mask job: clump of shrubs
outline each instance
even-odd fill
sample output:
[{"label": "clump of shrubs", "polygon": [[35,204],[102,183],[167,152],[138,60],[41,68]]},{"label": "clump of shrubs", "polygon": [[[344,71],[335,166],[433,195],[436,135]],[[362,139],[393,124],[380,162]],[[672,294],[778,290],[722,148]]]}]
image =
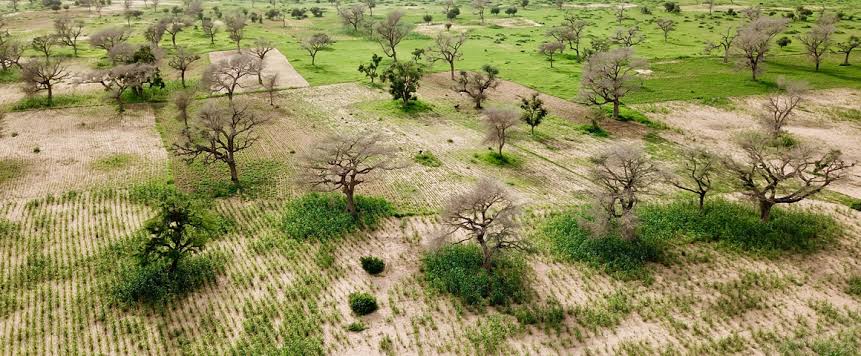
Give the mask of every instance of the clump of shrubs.
[{"label": "clump of shrubs", "polygon": [[500,254],[493,259],[493,268],[489,270],[482,267],[483,258],[482,253],[477,245],[462,245],[458,244],[446,246],[426,255],[422,261],[422,270],[430,286],[438,290],[452,294],[469,306],[502,305],[525,302],[529,297],[527,285],[527,267],[524,260],[515,256],[506,254]]},{"label": "clump of shrubs", "polygon": [[378,305],[376,299],[373,295],[367,293],[361,292],[354,292],[349,295],[349,302],[351,310],[357,315],[361,316],[366,315],[372,313],[378,309]]},{"label": "clump of shrubs", "polygon": [[383,260],[377,257],[373,256],[362,256],[360,260],[362,268],[368,273],[372,275],[376,275],[382,272],[385,268],[385,264]]},{"label": "clump of shrubs", "polygon": [[394,207],[384,199],[359,196],[356,197],[356,205],[358,212],[358,218],[354,218],[346,209],[346,200],[342,195],[330,194],[312,193],[290,201],[285,208],[282,219],[282,229],[288,237],[301,240],[314,238],[322,240],[336,238],[363,228],[374,229],[381,219],[394,214]]}]

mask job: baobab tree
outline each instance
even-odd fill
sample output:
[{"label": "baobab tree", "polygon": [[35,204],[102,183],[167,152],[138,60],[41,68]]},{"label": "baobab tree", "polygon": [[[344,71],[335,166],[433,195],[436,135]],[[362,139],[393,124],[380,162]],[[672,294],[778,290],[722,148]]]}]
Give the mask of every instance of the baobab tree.
[{"label": "baobab tree", "polygon": [[718,42],[711,42],[713,41],[706,42],[705,50],[704,50],[707,54],[719,48],[723,49],[723,62],[728,64],[730,55],[730,50],[735,39],[738,33],[732,27],[728,27],[726,31],[721,33],[721,36]]},{"label": "baobab tree", "polygon": [[167,64],[172,68],[180,72],[181,82],[184,89],[186,86],[185,76],[186,72],[190,67],[192,63],[200,59],[200,56],[184,47],[179,47],[176,51],[175,55],[170,58]]},{"label": "baobab tree", "polygon": [[501,108],[493,108],[485,111],[486,116],[484,120],[485,130],[486,134],[483,142],[487,144],[492,144],[496,146],[496,154],[500,157],[504,157],[502,152],[509,136],[518,122],[520,115],[517,111],[511,109]]},{"label": "baobab tree", "polygon": [[737,180],[744,193],[758,203],[761,222],[768,222],[772,208],[777,204],[788,204],[795,203],[818,193],[831,184],[845,176],[854,163],[843,161],[841,152],[836,150],[821,153],[806,144],[797,144],[790,147],[771,145],[769,137],[753,133],[742,137],[739,143],[746,157],[740,161],[727,157],[723,159],[724,164]]},{"label": "baobab tree", "polygon": [[203,107],[198,115],[198,119],[184,134],[184,141],[174,144],[173,148],[177,155],[183,156],[189,164],[202,156],[204,164],[211,164],[217,162],[223,162],[229,167],[231,183],[239,185],[239,176],[237,168],[236,153],[240,152],[253,146],[259,138],[256,133],[259,127],[268,121],[264,116],[258,115],[250,109],[248,105],[244,103],[231,101],[226,105],[221,105],[210,103]]},{"label": "baobab tree", "polygon": [[787,123],[789,119],[802,100],[803,96],[808,90],[809,86],[806,82],[796,81],[789,81],[782,77],[777,80],[778,88],[778,92],[769,95],[763,106],[765,111],[759,121],[772,138],[778,138],[783,132],[783,128]]},{"label": "baobab tree", "polygon": [[541,123],[548,113],[538,92],[533,92],[529,98],[522,97],[520,106],[522,111],[521,118],[526,124],[530,126],[530,134],[534,136],[536,127],[541,124]]},{"label": "baobab tree", "polygon": [[636,80],[635,75],[637,69],[645,68],[646,64],[644,60],[635,57],[633,49],[629,48],[618,48],[606,52],[602,52],[592,55],[584,67],[581,82],[579,96],[581,100],[596,105],[613,104],[613,118],[618,119],[621,100],[629,93],[640,88],[640,83]]},{"label": "baobab tree", "polygon": [[54,86],[68,78],[70,74],[67,70],[66,66],[59,60],[51,61],[47,59],[43,61],[34,59],[24,63],[21,67],[21,76],[24,92],[31,95],[43,90],[47,92],[47,103],[50,107],[53,103],[53,90]]},{"label": "baobab tree", "polygon": [[469,241],[475,241],[480,247],[482,251],[482,267],[489,272],[493,269],[494,257],[504,250],[510,249],[525,250],[529,248],[528,244],[518,236],[516,218],[519,214],[519,210],[508,193],[500,184],[488,179],[482,179],[470,191],[456,195],[448,202],[442,214],[446,224],[453,229],[450,234],[462,229],[468,236],[454,243],[463,243]]},{"label": "baobab tree", "polygon": [[475,105],[475,109],[482,109],[481,103],[487,99],[488,91],[497,87],[499,83],[498,78],[499,69],[486,64],[482,66],[481,72],[471,72],[461,71],[455,88],[458,92],[467,94],[473,101]]},{"label": "baobab tree", "polygon": [[642,195],[648,193],[650,188],[659,178],[659,169],[646,155],[640,147],[627,144],[617,144],[600,153],[591,159],[594,165],[591,171],[591,180],[600,189],[593,193],[597,204],[602,209],[598,210],[606,216],[595,216],[596,226],[600,226],[613,220],[617,221],[622,237],[629,240],[635,239],[636,219],[633,210],[639,202]]},{"label": "baobab tree", "polygon": [[463,55],[461,49],[466,40],[466,34],[462,32],[455,35],[452,35],[446,32],[439,32],[434,39],[434,45],[427,48],[426,52],[428,60],[433,62],[440,60],[444,61],[448,63],[452,80],[455,80],[455,62],[461,59]]},{"label": "baobab tree", "polygon": [[229,100],[232,101],[236,90],[243,87],[240,82],[245,76],[255,75],[262,70],[261,61],[257,58],[247,54],[237,54],[221,60],[208,66],[203,75],[202,82],[203,86],[211,92],[225,92]]},{"label": "baobab tree", "polygon": [[333,191],[340,191],[344,194],[346,202],[346,209],[354,218],[358,218],[359,212],[355,203],[355,193],[358,186],[372,179],[372,175],[384,171],[394,170],[403,167],[402,163],[398,162],[395,155],[396,151],[393,147],[383,144],[383,135],[364,132],[350,135],[334,135],[318,142],[301,155],[302,180],[313,187]]},{"label": "baobab tree", "polygon": [[254,46],[249,49],[249,51],[253,55],[259,60],[261,68],[257,72],[258,84],[262,86],[263,85],[262,70],[265,66],[265,59],[268,53],[275,49],[275,46],[273,42],[265,39],[256,40]]},{"label": "baobab tree", "polygon": [[312,66],[316,66],[315,65],[316,56],[319,51],[324,50],[330,47],[335,42],[331,37],[324,33],[316,33],[302,41],[301,45],[303,49],[307,51],[312,59]]},{"label": "baobab tree", "polygon": [[546,57],[550,64],[550,68],[553,68],[553,63],[555,59],[555,55],[562,53],[564,46],[562,43],[555,41],[541,43],[538,48],[538,52]]},{"label": "baobab tree", "polygon": [[694,147],[682,151],[681,160],[674,172],[665,172],[667,177],[667,182],[681,190],[696,194],[698,199],[698,207],[702,211],[704,206],[704,202],[707,195],[712,189],[713,183],[713,178],[717,175],[719,167],[720,161],[717,156],[713,154],[703,147]]},{"label": "baobab tree", "polygon": [[352,27],[353,31],[358,31],[360,25],[364,22],[365,12],[365,7],[360,4],[356,4],[346,8],[339,8],[338,12],[344,24],[348,26]]},{"label": "baobab tree", "polygon": [[224,19],[225,26],[228,33],[230,39],[236,44],[237,52],[241,53],[241,41],[244,37],[244,30],[247,25],[246,19],[243,15],[239,14],[234,14],[229,16]]},{"label": "baobab tree", "polygon": [[798,37],[799,41],[803,44],[807,54],[814,62],[816,71],[819,71],[821,63],[825,56],[829,51],[832,41],[833,35],[836,29],[835,24],[837,21],[837,17],[830,14],[825,14],[819,18],[816,25],[807,32]]},{"label": "baobab tree", "polygon": [[655,22],[658,27],[663,33],[664,41],[667,42],[668,40],[668,36],[670,32],[675,30],[676,24],[674,20],[670,19],[659,19]]},{"label": "baobab tree", "polygon": [[853,50],[861,46],[861,39],[857,36],[850,36],[846,42],[840,42],[836,44],[837,49],[834,53],[844,54],[844,60],[840,66],[850,66],[850,56]]},{"label": "baobab tree", "polygon": [[751,70],[752,80],[757,80],[759,74],[763,72],[762,64],[771,47],[771,40],[778,34],[784,30],[789,20],[781,18],[759,17],[738,30],[737,38],[733,41],[733,47],[741,59],[740,65]]},{"label": "baobab tree", "polygon": [[55,36],[62,44],[73,48],[73,53],[76,58],[78,55],[78,39],[83,35],[84,22],[80,20],[77,20],[67,15],[59,17],[54,21]]},{"label": "baobab tree", "polygon": [[404,13],[398,10],[388,13],[385,19],[379,22],[374,26],[374,32],[376,40],[381,46],[384,53],[395,61],[397,61],[397,57],[396,46],[411,32],[411,26],[403,21]]}]

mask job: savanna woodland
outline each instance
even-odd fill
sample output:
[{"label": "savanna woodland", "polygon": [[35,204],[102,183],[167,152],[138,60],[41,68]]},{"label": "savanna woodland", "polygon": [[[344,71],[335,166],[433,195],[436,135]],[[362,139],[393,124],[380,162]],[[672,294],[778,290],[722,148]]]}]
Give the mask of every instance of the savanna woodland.
[{"label": "savanna woodland", "polygon": [[433,355],[437,354],[588,355],[861,355],[861,0],[26,0],[2,0],[0,12],[0,355],[192,354],[235,355]]}]

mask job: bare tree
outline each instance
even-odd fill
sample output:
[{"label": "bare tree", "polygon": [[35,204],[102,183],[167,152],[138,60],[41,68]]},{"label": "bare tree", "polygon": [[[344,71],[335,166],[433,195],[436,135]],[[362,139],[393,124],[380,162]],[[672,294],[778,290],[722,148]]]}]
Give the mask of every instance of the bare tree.
[{"label": "bare tree", "polygon": [[23,44],[21,42],[14,40],[4,40],[0,45],[0,68],[6,70],[14,66],[21,68],[21,58],[25,49]]},{"label": "bare tree", "polygon": [[278,88],[277,86],[279,78],[279,74],[277,72],[273,74],[267,76],[263,79],[263,83],[262,85],[267,93],[268,94],[270,106],[276,107],[274,100],[275,93]]},{"label": "bare tree", "polygon": [[185,28],[191,25],[191,22],[187,19],[183,17],[178,15],[174,15],[166,19],[165,24],[165,31],[171,35],[171,42],[174,48],[178,47],[177,46],[176,41],[176,36]]},{"label": "bare tree", "polygon": [[841,66],[850,66],[849,58],[853,50],[861,46],[861,39],[857,36],[850,36],[846,42],[840,42],[836,44],[837,49],[834,53],[844,54],[844,60]]},{"label": "bare tree", "polygon": [[210,45],[214,45],[214,40],[215,36],[218,32],[218,28],[215,23],[215,22],[208,18],[204,18],[201,23],[201,29],[205,35],[210,38]]},{"label": "bare tree", "polygon": [[645,41],[645,36],[641,34],[639,27],[635,26],[624,29],[617,29],[613,36],[611,38],[612,41],[620,45],[627,47],[632,47]]},{"label": "bare tree", "polygon": [[496,152],[501,158],[503,149],[511,132],[517,124],[520,118],[520,114],[516,110],[497,108],[492,108],[485,111],[486,117],[484,121],[486,134],[485,138],[483,142],[487,144],[493,144],[497,148]]},{"label": "bare tree", "polygon": [[315,64],[316,56],[319,51],[329,48],[334,42],[334,41],[331,37],[324,33],[316,33],[304,40],[301,44],[302,48],[308,52],[312,59],[312,66],[316,65]]},{"label": "bare tree", "polygon": [[127,41],[131,34],[126,28],[120,27],[113,27],[102,30],[90,35],[89,40],[91,47],[103,49],[108,53],[116,45]]},{"label": "bare tree", "polygon": [[618,24],[620,24],[620,26],[625,18],[625,16],[626,4],[621,1],[620,1],[618,5],[616,6],[614,10],[616,19],[617,19]]},{"label": "bare tree", "polygon": [[676,24],[674,20],[670,19],[657,19],[656,24],[663,33],[664,41],[667,42],[668,40],[668,36],[670,32],[675,30]]},{"label": "bare tree", "polygon": [[562,49],[560,53],[564,52],[564,45],[566,42],[568,37],[571,36],[570,31],[571,30],[564,26],[556,26],[558,27],[553,27],[549,29],[546,33],[547,36],[552,38],[556,42],[563,44]]},{"label": "bare tree", "polygon": [[783,132],[783,128],[801,101],[803,96],[808,91],[809,86],[806,82],[796,81],[788,81],[781,77],[777,81],[779,91],[773,94],[769,95],[763,106],[765,113],[760,120],[762,125],[773,139],[779,137]]},{"label": "bare tree", "polygon": [[338,12],[344,24],[352,27],[354,31],[358,31],[360,26],[364,21],[365,11],[365,7],[360,4],[356,4],[346,8],[339,8]]},{"label": "bare tree", "polygon": [[528,249],[527,243],[518,237],[516,219],[519,214],[519,210],[510,197],[507,191],[499,184],[488,179],[482,179],[470,191],[454,196],[447,205],[442,215],[447,225],[453,228],[452,233],[459,230],[467,232],[467,237],[454,243],[460,243],[471,241],[478,243],[482,251],[482,267],[488,271],[492,271],[494,258],[501,250],[512,249],[524,250]]},{"label": "bare tree", "polygon": [[835,15],[825,14],[819,18],[816,25],[808,32],[799,36],[798,39],[804,46],[808,56],[814,61],[816,71],[819,71],[821,63],[825,56],[829,51],[832,41],[833,35],[836,29],[835,24],[838,21]]},{"label": "bare tree", "polygon": [[89,75],[86,81],[101,84],[111,97],[117,104],[119,112],[124,112],[125,108],[122,96],[127,89],[140,90],[144,84],[151,81],[153,77],[157,72],[157,66],[150,64],[136,63],[117,66],[107,70],[97,71]]},{"label": "bare tree", "polygon": [[47,91],[47,101],[49,107],[53,104],[53,90],[54,86],[68,78],[70,74],[67,70],[66,66],[59,60],[53,61],[46,59],[44,61],[38,60],[30,60],[22,65],[21,77],[23,82],[23,91],[29,95],[32,95],[40,91]]},{"label": "bare tree", "polygon": [[545,42],[541,44],[538,48],[538,52],[546,57],[550,63],[550,67],[553,68],[554,56],[563,52],[564,46],[561,42],[552,41],[550,42]]},{"label": "bare tree", "polygon": [[740,29],[736,38],[733,42],[735,50],[742,60],[740,65],[751,70],[753,80],[757,80],[757,76],[762,73],[762,63],[770,49],[770,42],[774,37],[785,29],[788,19],[781,19],[766,17],[760,17],[749,23]]},{"label": "bare tree", "polygon": [[194,101],[195,92],[192,90],[181,90],[175,93],[172,99],[174,105],[179,113],[179,117],[183,123],[184,131],[187,131],[189,129],[188,114],[189,109]]},{"label": "bare tree", "polygon": [[186,157],[187,162],[192,162],[202,156],[204,164],[211,164],[219,161],[227,164],[230,171],[231,182],[239,185],[239,178],[236,161],[236,153],[240,152],[251,147],[258,139],[256,133],[257,127],[267,122],[265,118],[256,114],[248,108],[247,104],[231,101],[227,106],[220,106],[209,102],[198,114],[198,119],[189,130],[186,130],[183,142],[174,144],[173,149],[178,155]]},{"label": "bare tree", "polygon": [[640,200],[640,196],[649,192],[649,188],[660,178],[657,166],[648,158],[640,147],[627,144],[618,144],[592,158],[594,165],[591,172],[592,181],[601,189],[595,193],[595,198],[608,219],[618,219],[623,237],[627,239],[635,239],[636,218],[632,211]]},{"label": "bare tree", "polygon": [[241,53],[241,47],[240,45],[241,41],[244,37],[244,30],[247,25],[245,17],[240,14],[235,14],[225,18],[224,22],[230,39],[236,44],[237,51]]},{"label": "bare tree", "polygon": [[481,23],[482,24],[486,23],[485,22],[484,14],[486,9],[490,4],[490,0],[472,0],[472,6],[475,10],[475,11],[479,16]]},{"label": "bare tree", "polygon": [[706,42],[705,51],[706,53],[710,53],[715,50],[719,48],[723,49],[723,63],[729,63],[730,50],[735,39],[737,35],[737,31],[734,31],[732,27],[728,27],[726,32],[721,33],[720,41],[716,42]]},{"label": "bare tree", "polygon": [[449,64],[451,79],[455,81],[455,62],[461,59],[463,54],[460,50],[466,40],[466,34],[461,32],[456,35],[452,35],[446,32],[439,32],[434,39],[434,45],[426,49],[427,57],[431,62],[442,60]]},{"label": "bare tree", "polygon": [[91,0],[92,5],[94,6],[96,10],[99,17],[100,19],[102,15],[102,10],[106,4],[105,1],[101,0]]},{"label": "bare tree", "polygon": [[354,195],[358,186],[368,181],[373,173],[401,168],[402,164],[396,161],[394,148],[382,144],[383,137],[379,134],[369,133],[360,133],[349,135],[336,135],[320,141],[302,155],[303,181],[312,186],[334,191],[339,190],[346,196],[346,209],[355,219],[360,215],[355,203]]},{"label": "bare tree", "polygon": [[31,48],[36,51],[42,53],[45,57],[46,61],[50,59],[51,51],[52,48],[60,42],[57,39],[54,35],[44,35],[35,37],[31,41]]},{"label": "bare tree", "polygon": [[56,37],[62,44],[73,48],[74,57],[78,57],[78,41],[82,34],[83,34],[84,22],[80,20],[77,20],[67,15],[64,15],[54,20],[54,26]]},{"label": "bare tree", "polygon": [[258,84],[262,86],[263,85],[262,70],[265,65],[265,58],[268,53],[275,49],[275,46],[273,42],[265,39],[261,39],[256,41],[253,47],[248,51],[258,59],[260,63],[260,70],[257,71]]},{"label": "bare tree", "polygon": [[602,52],[592,55],[584,67],[581,79],[580,98],[585,101],[596,105],[613,104],[613,118],[618,120],[621,100],[629,93],[640,88],[640,84],[635,79],[636,70],[646,67],[645,61],[636,57],[632,48],[618,48],[606,52]]},{"label": "bare tree", "polygon": [[243,87],[240,83],[241,79],[250,75],[255,75],[262,69],[259,59],[250,55],[244,54],[238,54],[209,65],[203,75],[202,84],[212,92],[217,92],[224,91],[228,97],[230,101],[232,101],[236,90]]},{"label": "bare tree", "polygon": [[460,76],[457,80],[456,91],[467,94],[473,100],[476,109],[482,109],[481,103],[487,99],[487,92],[492,89],[496,88],[499,83],[497,78],[499,70],[491,65],[483,65],[481,71],[477,72],[471,72],[461,71]]},{"label": "bare tree", "polygon": [[192,63],[200,59],[200,56],[184,47],[178,47],[176,51],[175,55],[170,58],[167,64],[172,68],[180,72],[181,82],[184,89],[186,86],[185,76],[186,72],[190,67]]},{"label": "bare tree", "polygon": [[715,0],[704,0],[703,3],[707,5],[709,10],[709,14],[712,16],[715,3]]},{"label": "bare tree", "polygon": [[167,28],[167,24],[165,20],[161,20],[154,23],[147,27],[144,33],[144,36],[149,43],[154,47],[158,47],[163,38]]},{"label": "bare tree", "polygon": [[713,177],[717,174],[718,166],[720,162],[716,156],[704,148],[700,147],[696,147],[683,150],[681,157],[682,161],[674,172],[667,172],[667,181],[677,188],[697,195],[698,199],[698,206],[701,211],[704,206],[704,201],[707,195],[711,190],[713,185],[712,181]]},{"label": "bare tree", "polygon": [[582,59],[580,51],[580,47],[585,31],[589,24],[588,22],[577,17],[574,14],[568,13],[565,17],[566,26],[569,30],[568,34],[564,37],[568,43],[569,48],[574,50],[578,61]]},{"label": "bare tree", "polygon": [[741,10],[740,13],[745,17],[751,22],[755,21],[761,17],[762,15],[762,10],[761,6],[757,5],[758,6],[754,6],[746,8]]},{"label": "bare tree", "polygon": [[411,26],[403,21],[404,13],[398,9],[388,13],[385,19],[377,23],[374,27],[375,38],[381,46],[384,53],[395,61],[397,60],[396,46],[411,32]]},{"label": "bare tree", "polygon": [[841,151],[831,150],[823,154],[804,144],[797,144],[790,147],[770,145],[770,138],[751,133],[740,140],[740,144],[745,154],[744,161],[737,161],[731,158],[724,158],[724,164],[737,179],[745,194],[758,202],[761,221],[768,222],[773,205],[795,203],[815,194],[834,182],[842,178],[854,164],[841,160]]}]

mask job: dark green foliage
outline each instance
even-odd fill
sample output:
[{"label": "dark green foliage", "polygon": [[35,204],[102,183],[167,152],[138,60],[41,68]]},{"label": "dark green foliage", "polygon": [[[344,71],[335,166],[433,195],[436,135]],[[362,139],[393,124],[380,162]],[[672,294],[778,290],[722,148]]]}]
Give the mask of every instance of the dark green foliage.
[{"label": "dark green foliage", "polygon": [[361,292],[354,292],[349,295],[349,302],[351,310],[356,314],[361,316],[366,315],[372,313],[378,309],[376,298],[372,295],[367,293]]},{"label": "dark green foliage", "polygon": [[357,321],[349,324],[346,328],[348,331],[355,332],[359,332],[363,331],[368,328],[361,321]]},{"label": "dark green foliage", "polygon": [[377,257],[373,256],[362,256],[360,260],[362,268],[367,272],[372,275],[376,275],[382,272],[385,268],[385,264],[383,260]]},{"label": "dark green foliage", "polygon": [[169,273],[167,263],[153,263],[145,265],[130,263],[120,269],[118,279],[111,285],[111,295],[117,303],[128,305],[142,303],[150,305],[162,304],[181,297],[207,284],[215,281],[216,275],[222,271],[224,266],[224,260],[221,256],[202,255],[185,259],[181,261],[174,273]]},{"label": "dark green foliage", "polygon": [[846,293],[857,296],[861,297],[861,276],[852,276],[854,277],[850,277],[848,281],[848,285],[846,289]]},{"label": "dark green foliage", "polygon": [[[668,127],[660,122],[653,121],[647,117],[643,114],[633,109],[631,109],[625,106],[621,106],[619,109],[619,116],[618,120],[624,122],[631,121],[639,123],[644,125],[650,128],[659,129],[664,129]],[[602,106],[602,108],[608,116],[612,116],[612,106]]]},{"label": "dark green foliage", "polygon": [[422,269],[426,279],[431,287],[451,294],[459,298],[465,303],[473,306],[496,305],[506,305],[512,303],[520,303],[528,300],[527,273],[527,266],[524,260],[511,255],[501,254],[493,260],[492,273],[482,267],[482,254],[478,245],[450,245],[428,254],[422,259]]},{"label": "dark green foliage", "polygon": [[159,214],[146,222],[144,228],[147,236],[142,253],[142,265],[157,264],[162,260],[168,263],[167,272],[173,274],[176,270],[181,260],[203,250],[204,246],[209,239],[225,230],[216,216],[205,210],[200,203],[182,194],[177,193],[170,195],[164,195],[159,205]]},{"label": "dark green foliage", "polygon": [[373,54],[370,62],[368,63],[359,65],[358,70],[360,72],[370,79],[371,84],[373,84],[375,79],[380,75],[377,73],[382,57],[376,54]]},{"label": "dark green foliage", "polygon": [[354,219],[346,209],[346,201],[343,196],[336,194],[328,194],[312,193],[291,201],[286,205],[282,219],[282,229],[288,237],[302,240],[313,238],[324,240],[339,237],[362,228],[373,229],[381,219],[394,214],[394,208],[385,199],[359,196],[356,197],[356,205],[359,215],[358,220]]},{"label": "dark green foliage", "polygon": [[425,166],[432,167],[441,167],[441,162],[432,152],[428,151],[421,151],[415,155],[414,160],[418,163]]},{"label": "dark green foliage", "polygon": [[557,300],[550,300],[544,305],[522,305],[511,308],[508,312],[516,318],[520,324],[527,325],[539,325],[556,330],[560,329],[565,318],[565,310]]},{"label": "dark green foliage", "polygon": [[530,133],[534,136],[534,129],[541,123],[548,113],[543,102],[540,98],[538,92],[534,92],[529,98],[521,98],[521,102],[520,106],[522,110],[522,118],[530,127]]},{"label": "dark green foliage", "polygon": [[522,162],[520,158],[516,156],[509,154],[504,153],[500,155],[499,153],[490,151],[482,154],[477,154],[473,156],[481,161],[485,162],[494,166],[503,167],[508,167],[517,168],[521,166]]},{"label": "dark green foliage", "polygon": [[702,212],[698,211],[696,203],[681,201],[665,204],[644,206],[639,212],[641,224],[641,236],[657,240],[675,239],[681,237],[696,241],[713,241],[737,249],[767,255],[775,255],[788,252],[793,253],[814,251],[831,242],[842,232],[839,226],[829,215],[797,210],[775,208],[768,223],[761,223],[757,209],[747,204],[716,199],[706,203]]},{"label": "dark green foliage", "polygon": [[396,62],[388,67],[381,77],[383,82],[389,82],[389,91],[394,100],[400,100],[403,107],[407,107],[411,102],[417,99],[415,94],[418,89],[422,77],[424,72],[422,66],[414,62],[410,61],[408,62]]},{"label": "dark green foliage", "polygon": [[599,126],[597,126],[590,124],[578,126],[578,130],[584,133],[595,137],[599,137],[604,138],[609,137],[610,133],[605,130]]},{"label": "dark green foliage", "polygon": [[645,266],[650,262],[662,262],[664,246],[660,241],[643,236],[632,240],[627,240],[620,237],[618,233],[612,232],[604,236],[592,237],[590,231],[581,226],[581,222],[591,218],[584,211],[575,211],[552,216],[541,230],[553,243],[556,249],[564,256],[573,260],[584,262],[598,268],[602,268],[616,277],[624,279],[641,278],[648,276]]},{"label": "dark green foliage", "polygon": [[851,207],[849,208],[856,210],[861,211],[861,200],[858,200],[851,202],[849,206]]}]

